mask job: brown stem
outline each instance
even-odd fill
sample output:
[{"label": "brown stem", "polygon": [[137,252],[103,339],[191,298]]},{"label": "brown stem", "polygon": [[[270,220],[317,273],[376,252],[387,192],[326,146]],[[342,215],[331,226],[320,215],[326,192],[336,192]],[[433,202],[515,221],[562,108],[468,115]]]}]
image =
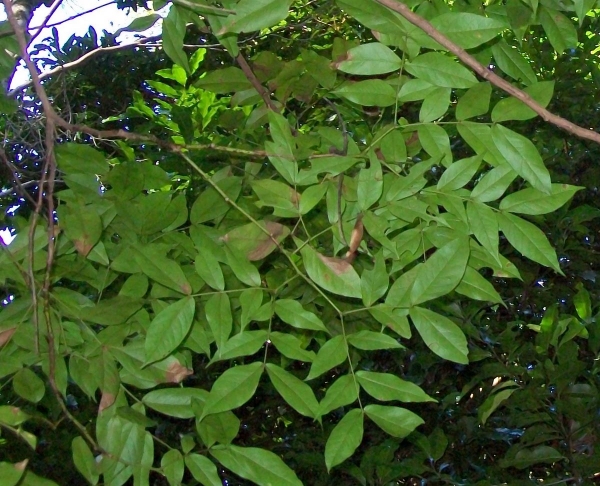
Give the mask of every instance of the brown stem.
[{"label": "brown stem", "polygon": [[242,70],[247,78],[262,98],[268,108],[274,112],[279,113],[279,111],[272,100],[268,92],[260,82],[245,59],[241,53],[239,53],[236,59]]},{"label": "brown stem", "polygon": [[440,32],[429,22],[410,10],[410,8],[396,0],[374,0],[378,3],[398,13],[411,23],[422,30],[480,76],[522,102],[546,121],[578,137],[600,143],[600,134],[590,129],[586,129],[552,113],[538,103],[526,93],[499,76],[481,64],[471,55]]}]

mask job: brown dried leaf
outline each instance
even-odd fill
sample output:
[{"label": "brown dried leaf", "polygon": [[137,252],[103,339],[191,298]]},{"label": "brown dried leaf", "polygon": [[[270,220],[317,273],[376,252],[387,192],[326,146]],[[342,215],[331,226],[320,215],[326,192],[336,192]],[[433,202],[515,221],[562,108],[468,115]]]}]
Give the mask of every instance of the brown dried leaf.
[{"label": "brown dried leaf", "polygon": [[168,368],[166,374],[166,381],[170,383],[179,383],[192,374],[193,374],[193,370],[182,365],[179,361],[174,361]]},{"label": "brown dried leaf", "polygon": [[346,255],[348,257],[355,254],[359,247],[363,237],[364,230],[364,226],[362,220],[362,215],[359,215],[357,219],[354,227],[352,231],[350,240],[349,249]]},{"label": "brown dried leaf", "polygon": [[344,259],[333,257],[327,257],[317,253],[318,258],[331,270],[338,276],[343,276],[347,273],[353,271],[353,267],[349,262]]},{"label": "brown dried leaf", "polygon": [[17,328],[12,328],[2,331],[0,331],[0,347],[4,346],[11,338],[15,332]]},{"label": "brown dried leaf", "polygon": [[116,397],[117,396],[112,393],[108,392],[103,392],[102,395],[99,405],[99,413],[103,412],[104,410],[114,404]]}]

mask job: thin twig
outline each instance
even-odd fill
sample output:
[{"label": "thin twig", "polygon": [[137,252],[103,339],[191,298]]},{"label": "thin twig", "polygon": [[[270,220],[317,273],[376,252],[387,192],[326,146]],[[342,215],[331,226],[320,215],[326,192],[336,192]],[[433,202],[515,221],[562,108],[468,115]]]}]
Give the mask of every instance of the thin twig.
[{"label": "thin twig", "polygon": [[280,111],[275,105],[269,94],[265,88],[260,82],[245,59],[241,53],[236,57],[236,59],[239,65],[245,75],[255,89],[259,94],[265,103],[268,108],[275,113],[279,113]]},{"label": "thin twig", "polygon": [[440,32],[429,22],[412,11],[408,6],[395,0],[374,0],[378,3],[398,13],[411,23],[422,30],[443,47],[456,56],[461,61],[484,79],[489,81],[496,86],[522,102],[546,121],[578,137],[600,143],[600,134],[592,130],[581,127],[549,111],[538,103],[526,93],[499,76],[481,64],[471,55]]},{"label": "thin twig", "polygon": [[51,18],[64,0],[55,0],[51,6],[50,11],[46,16],[46,17],[40,26],[36,28],[35,32],[30,35],[29,44],[40,34],[42,30],[46,28]]},{"label": "thin twig", "polygon": [[[47,24],[45,27],[46,28],[54,27],[65,23],[78,18],[84,15],[88,14],[105,7],[110,5],[116,3],[116,0],[112,0],[112,1],[95,7],[89,10],[78,13],[72,16],[62,20]],[[43,24],[36,27],[31,27],[30,30],[35,29],[36,31],[35,35],[31,36],[34,37],[44,28]]]}]

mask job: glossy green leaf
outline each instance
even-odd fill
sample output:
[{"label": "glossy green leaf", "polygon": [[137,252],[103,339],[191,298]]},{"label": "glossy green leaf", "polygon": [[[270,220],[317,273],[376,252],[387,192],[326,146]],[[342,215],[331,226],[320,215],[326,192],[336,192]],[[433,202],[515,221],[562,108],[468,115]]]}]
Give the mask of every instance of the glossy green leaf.
[{"label": "glossy green leaf", "polygon": [[97,465],[93,454],[88,445],[82,437],[79,436],[74,438],[71,445],[72,447],[72,453],[73,461],[77,469],[90,484],[94,485],[98,483],[99,479],[99,475]]},{"label": "glossy green leaf", "polygon": [[243,356],[251,356],[257,352],[265,343],[267,336],[267,332],[264,330],[256,330],[254,331],[245,331],[235,335],[221,346],[218,353],[213,359],[213,361],[231,359]]},{"label": "glossy green leaf", "polygon": [[361,287],[362,299],[365,306],[369,307],[379,299],[384,296],[388,289],[389,285],[389,279],[384,259],[383,252],[380,251],[376,256],[374,266],[371,270],[364,270],[361,276]]},{"label": "glossy green leaf", "polygon": [[103,228],[100,216],[93,205],[81,206],[68,205],[60,208],[59,215],[64,224],[64,230],[67,237],[71,239],[78,252],[83,256],[87,256],[98,242],[101,236]]},{"label": "glossy green leaf", "polygon": [[217,442],[225,445],[231,443],[237,435],[239,431],[241,423],[239,419],[230,411],[209,415],[197,423],[197,430],[203,442],[207,447],[211,447]]},{"label": "glossy green leaf", "polygon": [[395,309],[395,307],[387,304],[380,304],[369,309],[370,314],[379,322],[392,330],[402,337],[408,339],[411,337],[411,332],[406,312],[400,309]]},{"label": "glossy green leaf", "polygon": [[346,99],[361,106],[371,106],[386,107],[396,104],[396,93],[393,87],[388,83],[382,80],[374,79],[356,82],[348,81],[343,83],[335,90],[331,92],[338,96]]},{"label": "glossy green leaf", "polygon": [[564,184],[552,184],[550,194],[545,193],[533,188],[529,188],[518,191],[507,196],[500,202],[499,209],[507,212],[535,215],[546,214],[555,211],[571,199],[576,192],[583,189],[583,187]]},{"label": "glossy green leaf", "polygon": [[185,69],[189,73],[190,69],[187,57],[183,49],[183,43],[186,30],[186,19],[180,7],[174,6],[170,10],[168,15],[163,21],[162,36],[163,34],[163,48],[165,52],[173,62]]},{"label": "glossy green leaf", "polygon": [[394,437],[403,438],[410,434],[413,430],[424,422],[419,416],[404,408],[371,404],[365,407],[365,414],[383,430]]},{"label": "glossy green leaf", "polygon": [[274,309],[279,318],[286,323],[296,328],[303,329],[328,332],[322,321],[313,313],[304,309],[299,301],[289,299],[280,299],[275,302]]},{"label": "glossy green leaf", "polygon": [[505,159],[514,171],[527,181],[535,188],[542,192],[549,194],[551,191],[551,183],[549,173],[543,162],[541,157],[533,143],[528,139],[521,135],[499,124],[495,124],[491,130],[492,139],[495,146]]},{"label": "glossy green leaf", "polygon": [[406,64],[405,70],[417,78],[424,80],[435,86],[453,88],[469,88],[476,84],[477,80],[469,70],[456,62],[446,55],[438,52],[430,52],[420,55]]},{"label": "glossy green leaf", "polygon": [[575,307],[578,315],[581,319],[585,320],[589,319],[592,315],[592,307],[590,295],[589,293],[581,283],[576,285],[577,291],[573,298]]},{"label": "glossy green leaf", "polygon": [[347,336],[348,343],[357,349],[366,350],[393,349],[402,348],[402,347],[397,340],[383,333],[366,330],[362,330]]},{"label": "glossy green leaf", "polygon": [[57,164],[61,171],[68,173],[84,173],[94,175],[106,175],[109,171],[109,165],[105,155],[91,146],[77,143],[58,144],[55,149],[56,153]]},{"label": "glossy green leaf", "polygon": [[505,73],[517,81],[520,81],[527,85],[534,84],[537,80],[536,76],[528,61],[524,58],[518,50],[508,45],[505,40],[501,40],[492,46],[492,52],[497,66]]},{"label": "glossy green leaf", "polygon": [[402,61],[389,47],[377,42],[362,44],[349,50],[344,59],[336,63],[336,68],[344,72],[356,75],[370,75],[370,76],[389,73],[398,70],[402,67]]},{"label": "glossy green leaf", "polygon": [[306,245],[301,249],[301,253],[306,271],[309,277],[318,285],[324,289],[335,294],[350,297],[361,298],[361,284],[359,276],[350,263],[342,259],[327,257],[322,255],[314,250],[310,246]]},{"label": "glossy green leaf", "polygon": [[457,120],[464,120],[486,114],[489,110],[490,101],[492,90],[490,82],[481,82],[473,86],[460,97],[456,106],[456,116]]},{"label": "glossy green leaf", "polygon": [[327,441],[325,448],[325,461],[328,471],[341,463],[351,456],[362,442],[363,436],[363,412],[359,409],[353,409],[348,412],[333,429]]},{"label": "glossy green leaf", "polygon": [[481,204],[475,201],[467,201],[467,212],[470,228],[473,234],[484,248],[493,256],[495,260],[499,262],[499,229],[497,216],[495,211],[485,204]]},{"label": "glossy green leaf", "polygon": [[194,418],[194,413],[191,404],[193,398],[204,402],[209,394],[207,391],[199,388],[164,388],[151,391],[142,398],[142,402],[147,406],[157,411],[166,415],[178,418]]},{"label": "glossy green leaf", "polygon": [[218,475],[217,466],[209,459],[202,455],[193,453],[185,456],[185,464],[196,481],[200,482],[204,486],[222,486],[222,482]]},{"label": "glossy green leaf", "polygon": [[176,449],[170,449],[161,457],[161,469],[170,486],[179,486],[183,478],[185,468],[183,455]]},{"label": "glossy green leaf", "polygon": [[283,462],[281,458],[272,452],[262,449],[250,447],[240,447],[232,445],[213,447],[210,452],[222,465],[236,474],[244,478],[252,481],[260,486],[268,486],[272,485],[285,486],[302,486],[302,482],[297,477],[293,470]]},{"label": "glossy green leaf", "polygon": [[565,459],[565,458],[559,451],[552,447],[545,445],[538,445],[530,448],[524,448],[517,452],[514,458],[501,461],[501,465],[504,467],[514,467],[518,469],[524,469],[536,464],[546,463],[547,464],[553,464]]},{"label": "glossy green leaf", "polygon": [[[231,206],[213,187],[209,187],[200,194],[192,206],[190,213],[190,223],[197,225],[223,217],[229,210]],[[236,201],[241,191],[243,185],[241,178],[231,176],[214,182],[224,192],[231,201]]]},{"label": "glossy green leaf", "polygon": [[225,286],[223,274],[219,262],[207,248],[206,250],[198,252],[195,259],[195,268],[199,276],[211,287],[217,290],[224,290]]},{"label": "glossy green leaf", "polygon": [[319,404],[318,416],[325,415],[338,408],[354,403],[358,398],[358,386],[353,375],[348,374],[340,377],[332,384],[328,388],[324,397]]},{"label": "glossy green leaf", "polygon": [[208,72],[193,84],[194,86],[219,94],[241,91],[252,87],[251,83],[240,68],[232,66],[226,68],[213,70]]},{"label": "glossy green leaf", "polygon": [[222,355],[223,348],[231,333],[233,325],[233,320],[230,301],[228,294],[224,293],[216,293],[209,298],[205,306],[205,316],[216,342],[220,358]]},{"label": "glossy green leaf", "polygon": [[343,336],[339,335],[327,340],[319,350],[315,359],[312,364],[309,374],[306,380],[310,380],[315,378],[326,372],[332,368],[339,365],[348,359],[348,349]]},{"label": "glossy green leaf", "polygon": [[398,94],[399,101],[406,102],[423,100],[439,88],[429,82],[419,79],[410,79],[402,85]]},{"label": "glossy green leaf", "polygon": [[153,280],[165,286],[183,294],[189,295],[192,291],[191,286],[179,265],[174,261],[166,257],[162,251],[156,246],[152,245],[148,246],[135,248],[134,255],[135,261],[144,274]]},{"label": "glossy green leaf", "polygon": [[468,364],[468,357],[467,341],[463,332],[456,324],[446,317],[428,309],[420,307],[414,307],[410,309],[410,316],[413,323],[426,345],[436,354],[441,357],[448,360],[463,364]]},{"label": "glossy green leaf", "polygon": [[15,393],[21,397],[31,402],[36,403],[42,399],[45,393],[45,385],[43,380],[29,368],[23,368],[14,375],[12,382]]},{"label": "glossy green leaf", "polygon": [[195,303],[193,297],[187,297],[170,305],[157,314],[149,326],[146,338],[145,345],[146,363],[151,363],[164,358],[173,352],[182,342],[191,328],[195,312]]},{"label": "glossy green leaf", "polygon": [[290,373],[276,365],[269,363],[265,366],[269,376],[274,387],[287,403],[299,413],[312,418],[318,419],[319,405],[311,388],[305,383]]},{"label": "glossy green leaf", "polygon": [[[536,113],[516,98],[512,97],[508,97],[498,102],[492,111],[491,117],[493,122],[500,122],[510,120],[526,120],[536,117]],[[546,81],[544,82],[537,82],[525,88],[524,91],[526,93],[542,107],[546,107],[549,103],[552,97],[554,89],[554,81]]]},{"label": "glossy green leaf", "polygon": [[458,285],[464,274],[469,256],[469,246],[468,241],[464,238],[458,238],[445,245],[434,253],[419,269],[413,284],[410,295],[412,304],[414,305],[437,298],[450,292]]},{"label": "glossy green leaf", "polygon": [[465,49],[471,49],[476,47],[489,41],[495,37],[507,27],[505,23],[496,19],[470,13],[453,11],[452,13],[445,13],[436,17],[431,20],[431,24],[451,40]]},{"label": "glossy green leaf", "polygon": [[384,373],[364,371],[357,371],[356,374],[357,379],[362,388],[370,395],[377,400],[386,401],[396,400],[404,402],[434,402],[436,401],[424,392],[420,387],[413,383],[402,379],[390,373]]},{"label": "glossy green leaf", "polygon": [[359,209],[364,210],[368,209],[381,198],[383,187],[383,174],[381,164],[375,156],[370,158],[370,166],[367,170],[366,168],[360,170],[358,178],[357,194]]},{"label": "glossy green leaf", "polygon": [[481,165],[482,157],[478,155],[457,161],[453,162],[444,172],[440,178],[437,185],[437,189],[441,190],[450,191],[456,190],[465,186],[473,177]]},{"label": "glossy green leaf", "polygon": [[289,7],[293,0],[242,0],[235,5],[236,14],[227,18],[227,21],[222,30],[218,32],[218,35],[223,35],[230,32],[237,33],[257,31],[274,25],[287,17]]},{"label": "glossy green leaf", "polygon": [[548,39],[559,56],[568,48],[572,48],[577,47],[578,43],[577,31],[571,19],[564,15],[559,11],[542,5],[539,10],[539,19],[548,37]]},{"label": "glossy green leaf", "polygon": [[451,88],[437,87],[424,97],[419,114],[419,121],[423,123],[430,122],[440,119],[448,110],[450,103],[450,99],[452,91]]},{"label": "glossy green leaf", "polygon": [[506,383],[508,387],[498,390],[493,389],[491,394],[486,399],[478,408],[478,417],[481,424],[485,424],[487,420],[496,409],[501,406],[503,402],[509,398],[514,392],[518,390],[518,385],[514,383]]},{"label": "glossy green leaf", "polygon": [[281,182],[269,179],[257,180],[252,183],[252,188],[260,200],[255,204],[260,207],[269,206],[274,208],[274,215],[284,217],[294,217],[299,215],[300,194],[291,187]]},{"label": "glossy green leaf", "polygon": [[263,371],[263,362],[255,362],[247,365],[239,365],[228,369],[219,376],[213,385],[210,393],[206,399],[201,419],[208,415],[234,409],[244,404],[254,395]]},{"label": "glossy green leaf", "polygon": [[511,245],[524,256],[545,266],[552,268],[557,272],[562,274],[557,258],[555,250],[550,244],[544,233],[537,227],[531,223],[523,219],[511,214],[499,214],[499,225],[501,230],[508,240]]},{"label": "glossy green leaf", "polygon": [[274,251],[279,246],[277,245],[288,236],[290,232],[289,228],[279,223],[271,221],[259,221],[258,224],[252,223],[232,229],[221,238],[232,251],[242,254],[250,261],[257,261],[263,259]]},{"label": "glossy green leaf", "polygon": [[314,361],[316,354],[312,351],[307,350],[302,346],[302,342],[295,336],[287,333],[271,332],[269,336],[273,344],[280,353],[290,359],[308,362]]},{"label": "glossy green leaf", "polygon": [[488,172],[477,184],[471,193],[473,199],[483,203],[497,200],[501,197],[515,179],[517,175],[508,165],[501,165]]},{"label": "glossy green leaf", "polygon": [[241,255],[233,251],[225,244],[224,250],[228,266],[229,266],[237,278],[243,283],[249,286],[258,287],[261,285],[261,277],[256,267],[247,259],[245,255]]},{"label": "glossy green leaf", "polygon": [[467,267],[464,276],[460,283],[456,288],[456,292],[476,300],[487,301],[495,303],[502,303],[502,299],[491,283],[486,279],[476,270],[471,267]]}]

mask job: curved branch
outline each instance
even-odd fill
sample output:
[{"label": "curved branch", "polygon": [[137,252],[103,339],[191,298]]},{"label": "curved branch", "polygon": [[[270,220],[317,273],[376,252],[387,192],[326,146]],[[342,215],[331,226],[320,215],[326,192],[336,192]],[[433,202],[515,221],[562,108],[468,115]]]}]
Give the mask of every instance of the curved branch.
[{"label": "curved branch", "polygon": [[600,144],[600,134],[591,129],[587,129],[577,125],[564,118],[554,114],[539,104],[526,93],[491,71],[480,63],[471,55],[440,32],[429,22],[415,13],[408,7],[396,0],[374,0],[378,3],[398,13],[411,23],[422,30],[438,43],[449,51],[481,77],[489,81],[497,87],[519,100],[531,109],[546,121],[568,132],[581,138],[593,141]]}]

